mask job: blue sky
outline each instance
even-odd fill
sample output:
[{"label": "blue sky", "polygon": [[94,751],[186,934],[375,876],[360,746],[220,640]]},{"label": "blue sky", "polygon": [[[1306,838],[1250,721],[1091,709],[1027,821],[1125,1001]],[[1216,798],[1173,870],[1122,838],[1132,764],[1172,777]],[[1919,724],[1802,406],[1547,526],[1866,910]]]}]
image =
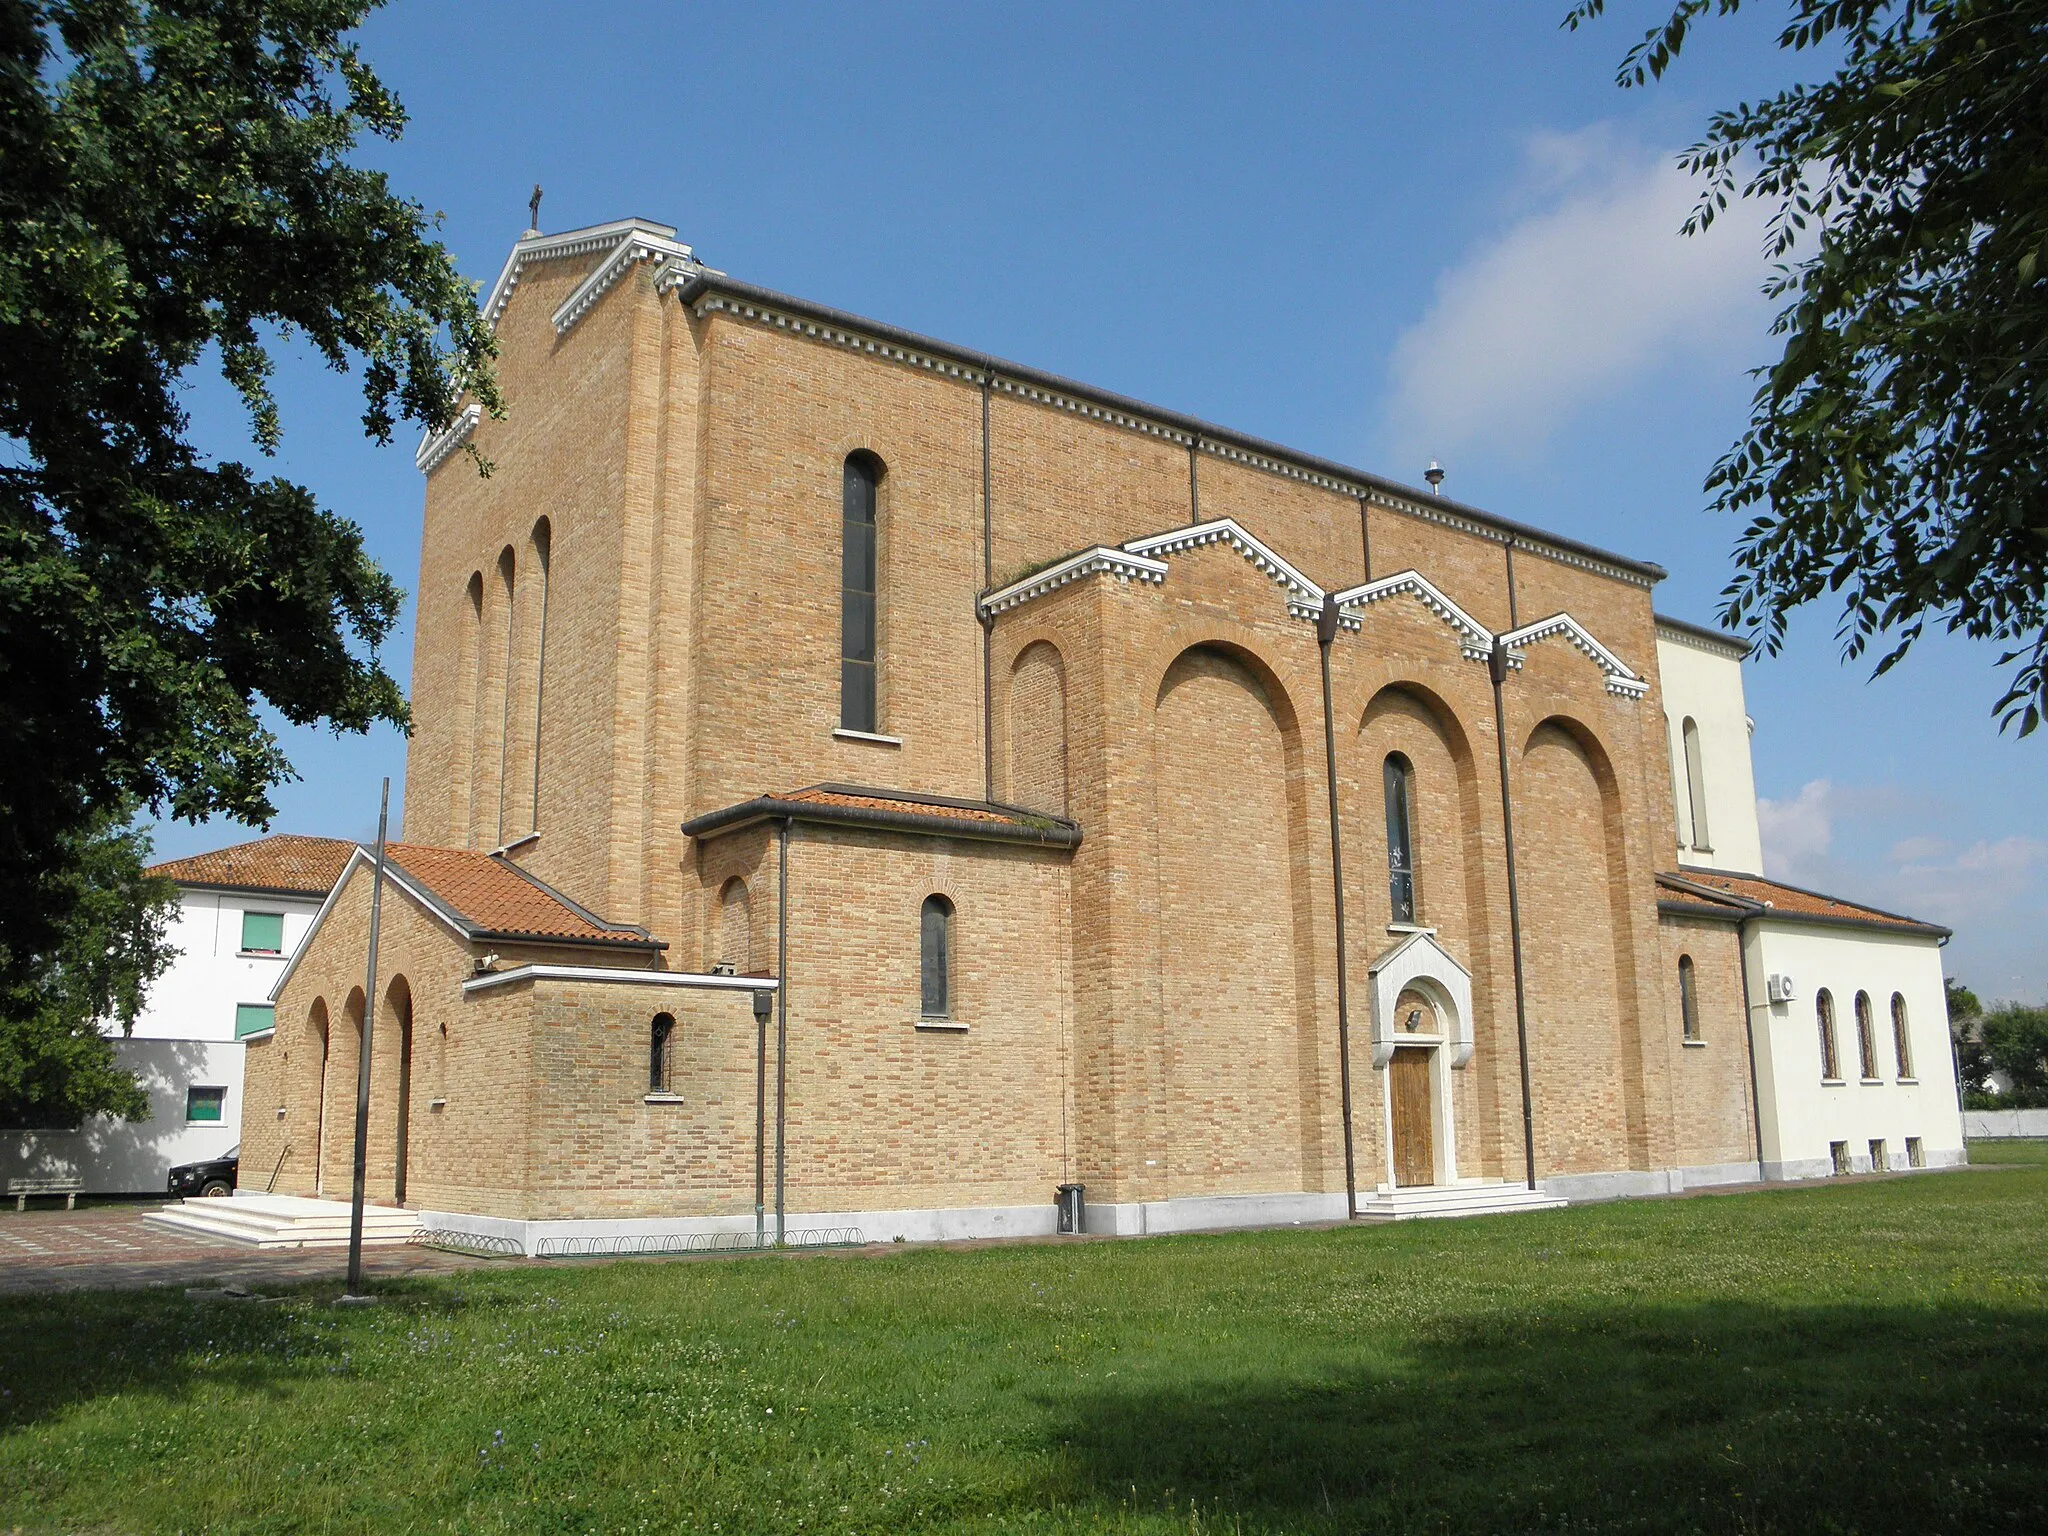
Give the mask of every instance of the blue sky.
[{"label": "blue sky", "polygon": [[[1613,64],[1663,6],[1617,0],[1607,21],[1573,35],[1557,28],[1567,0],[1268,7],[556,5],[399,0],[364,29],[364,52],[412,114],[404,141],[364,151],[431,211],[466,273],[488,282],[521,229],[536,180],[550,231],[638,213],[676,226],[704,259],[734,275],[1092,382],[1412,482],[1435,456],[1460,500],[1667,566],[1659,611],[1711,621],[1737,525],[1705,510],[1700,480],[1745,421],[1750,368],[1770,357],[1756,219],[1743,214],[1703,241],[1677,234],[1692,193],[1671,162],[1713,109],[1789,79],[1765,5],[1705,29],[1676,75],[1650,91],[1617,91]],[[1946,967],[1989,996],[2048,997],[2048,732],[2023,743],[1997,733],[1992,648],[1937,639],[1882,681],[1839,659],[1832,612],[1815,612],[1747,676],[1770,873],[1956,926]],[[297,359],[280,370],[287,440],[276,464],[365,528],[373,552],[406,584],[416,576],[423,499],[409,436],[381,450],[361,439],[356,386]],[[286,732],[302,780],[281,790],[275,830],[370,835],[380,774],[402,783],[403,741]],[[194,428],[218,452],[248,455],[238,411],[213,380],[192,380]],[[157,847],[179,855],[249,835],[235,827],[163,825]],[[410,623],[388,653],[402,681],[410,672]]]}]

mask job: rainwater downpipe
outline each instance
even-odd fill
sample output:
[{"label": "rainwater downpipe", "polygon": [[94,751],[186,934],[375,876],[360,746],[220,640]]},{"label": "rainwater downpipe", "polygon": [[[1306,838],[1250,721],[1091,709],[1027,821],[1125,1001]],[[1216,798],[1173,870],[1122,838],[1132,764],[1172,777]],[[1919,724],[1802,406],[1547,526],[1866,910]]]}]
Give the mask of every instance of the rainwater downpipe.
[{"label": "rainwater downpipe", "polygon": [[1508,669],[1508,655],[1505,643],[1496,636],[1488,660],[1493,696],[1500,777],[1514,985],[1527,1184],[1533,1192],[1538,1185],[1534,1146],[1532,1094],[1526,1011],[1526,993],[1509,774],[1509,760],[1504,713],[1503,686]]},{"label": "rainwater downpipe", "polygon": [[1762,1109],[1759,1095],[1753,1020],[1756,1004],[1753,1000],[1747,943],[1751,920],[1745,917],[1738,925],[1738,944],[1741,967],[1741,979],[1744,1007],[1745,1038],[1749,1057],[1749,1074],[1753,1125],[1760,1181],[1764,1178],[1764,1145],[1762,1129]]},{"label": "rainwater downpipe", "polygon": [[[992,634],[995,617],[977,602],[977,616],[982,632],[982,672],[984,728],[984,800],[993,802]],[[992,559],[992,484],[990,418],[990,396],[993,376],[984,376],[982,388],[982,492],[983,514],[984,596],[993,586]]]},{"label": "rainwater downpipe", "polygon": [[777,1059],[775,1148],[775,1212],[776,1242],[779,1248],[785,1240],[787,1039],[788,957],[788,854],[793,818],[784,818],[779,829],[778,856]]},{"label": "rainwater downpipe", "polygon": [[1335,748],[1334,721],[1330,664],[1331,647],[1341,624],[1335,596],[1325,594],[1317,625],[1323,701],[1335,919],[1340,1085],[1348,1219],[1356,1219],[1357,1210],[1348,1016],[1348,963]]},{"label": "rainwater downpipe", "polygon": [[1199,499],[1198,458],[1200,443],[1199,436],[1190,436],[1189,444],[1190,526],[1198,525],[1201,521]]}]

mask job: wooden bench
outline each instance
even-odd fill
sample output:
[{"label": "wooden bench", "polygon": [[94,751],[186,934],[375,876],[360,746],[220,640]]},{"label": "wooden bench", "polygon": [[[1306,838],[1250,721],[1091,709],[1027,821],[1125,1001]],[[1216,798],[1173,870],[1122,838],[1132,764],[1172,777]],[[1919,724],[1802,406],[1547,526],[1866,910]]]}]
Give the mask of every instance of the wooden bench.
[{"label": "wooden bench", "polygon": [[6,1181],[3,1192],[14,1196],[16,1212],[24,1211],[27,1198],[32,1195],[65,1195],[65,1210],[74,1210],[77,1193],[82,1191],[82,1179],[76,1176],[65,1177],[17,1178]]}]

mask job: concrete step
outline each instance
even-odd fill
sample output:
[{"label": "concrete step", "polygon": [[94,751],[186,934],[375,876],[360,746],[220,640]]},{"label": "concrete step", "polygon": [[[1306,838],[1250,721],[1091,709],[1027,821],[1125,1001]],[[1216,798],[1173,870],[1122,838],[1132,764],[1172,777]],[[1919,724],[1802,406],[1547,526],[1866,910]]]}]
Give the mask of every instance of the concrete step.
[{"label": "concrete step", "polygon": [[[259,1248],[345,1247],[350,1239],[351,1209],[347,1203],[282,1196],[238,1193],[233,1199],[189,1199],[148,1214],[144,1223],[159,1229],[223,1239]],[[419,1218],[414,1211],[366,1205],[362,1236],[366,1247],[404,1244],[419,1228]]]},{"label": "concrete step", "polygon": [[1564,1199],[1519,1185],[1490,1181],[1379,1191],[1359,1202],[1359,1220],[1382,1222],[1418,1219],[1435,1219],[1519,1211],[1562,1208],[1569,1204]]}]

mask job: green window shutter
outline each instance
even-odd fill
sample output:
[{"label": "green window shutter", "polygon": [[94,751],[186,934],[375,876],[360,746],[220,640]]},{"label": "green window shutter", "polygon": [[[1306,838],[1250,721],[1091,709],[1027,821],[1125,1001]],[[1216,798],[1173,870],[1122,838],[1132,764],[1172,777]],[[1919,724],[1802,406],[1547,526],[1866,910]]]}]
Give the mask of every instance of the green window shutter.
[{"label": "green window shutter", "polygon": [[243,913],[241,948],[244,952],[280,953],[283,949],[283,914],[248,911]]},{"label": "green window shutter", "polygon": [[275,1023],[273,1005],[244,1003],[236,1006],[235,1036],[239,1040],[255,1034],[273,1030]]},{"label": "green window shutter", "polygon": [[222,1121],[226,1089],[222,1087],[206,1087],[195,1086],[188,1088],[187,1119],[189,1123],[218,1123]]}]

